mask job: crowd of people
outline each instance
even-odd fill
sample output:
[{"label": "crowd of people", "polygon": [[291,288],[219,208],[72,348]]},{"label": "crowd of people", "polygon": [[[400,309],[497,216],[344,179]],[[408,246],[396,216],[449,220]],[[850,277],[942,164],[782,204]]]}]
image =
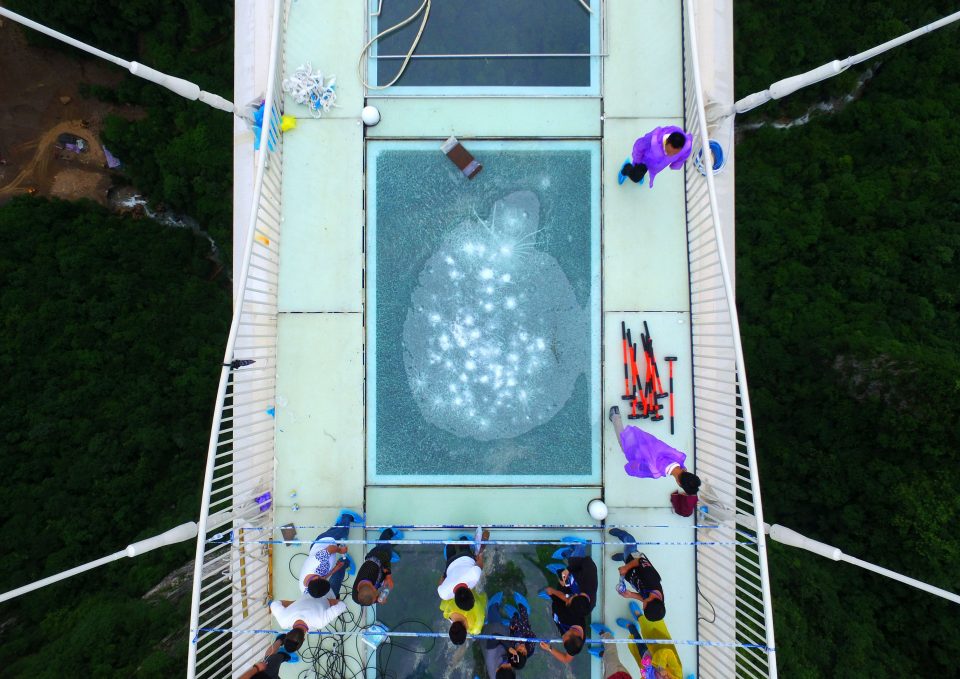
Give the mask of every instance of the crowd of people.
[{"label": "crowd of people", "polygon": [[[481,635],[482,652],[489,679],[515,679],[539,649],[560,663],[569,663],[584,650],[589,629],[605,640],[614,636],[605,624],[591,621],[597,602],[599,582],[598,568],[590,554],[590,543],[578,537],[563,537],[567,545],[555,551],[547,568],[556,578],[554,584],[543,587],[537,595],[546,601],[561,644],[546,643],[531,624],[532,605],[519,591],[498,591],[488,596],[482,589],[484,551],[491,535],[485,530],[477,543],[464,534],[444,547],[445,566],[437,586],[440,612],[449,624],[447,631],[451,644],[463,645],[470,636]],[[391,528],[384,530],[357,570],[340,540],[346,539],[351,525],[363,521],[358,513],[343,509],[334,526],[315,538],[299,575],[300,596],[295,600],[273,601],[269,607],[279,627],[288,631],[278,635],[264,657],[241,675],[242,679],[275,679],[283,662],[298,662],[298,653],[309,632],[325,629],[347,608],[339,597],[345,576],[355,574],[351,598],[359,606],[384,605],[393,586],[392,566],[400,560],[391,540],[403,539],[403,533]],[[670,638],[662,622],[666,614],[666,601],[659,573],[646,555],[638,551],[635,537],[620,528],[611,528],[608,533],[624,543],[623,551],[610,556],[619,565],[618,595],[629,601],[630,618],[616,619],[634,641],[627,645],[641,667],[648,668],[657,679],[681,679],[680,660],[672,646],[648,648],[642,638]],[[628,679],[630,675],[620,662],[616,644],[593,645],[589,652],[603,657],[604,679]]]},{"label": "crowd of people", "polygon": [[[565,536],[546,569],[557,580],[536,593],[546,601],[561,643],[546,643],[531,624],[533,609],[522,591],[498,591],[488,595],[482,586],[485,550],[491,536],[485,529],[476,536],[461,535],[443,547],[444,566],[436,590],[450,643],[461,646],[472,636],[479,636],[488,679],[515,679],[539,649],[559,663],[569,663],[584,650],[590,630],[605,641],[615,636],[609,626],[592,620],[597,602],[600,578],[587,541],[577,537]],[[394,542],[403,539],[403,532],[394,528],[384,529],[357,569],[344,543],[352,526],[363,524],[363,515],[344,508],[331,528],[316,536],[297,576],[300,595],[296,600],[277,600],[268,605],[280,629],[288,630],[277,637],[262,660],[243,673],[242,679],[275,679],[283,662],[296,662],[307,633],[324,629],[348,609],[341,597],[345,576],[354,575],[350,598],[360,608],[385,604],[394,587],[393,568],[401,559]],[[624,545],[609,558],[619,564],[616,593],[628,603],[629,616],[615,620],[633,641],[626,645],[646,678],[682,679],[682,665],[673,644],[645,644],[643,639],[671,639],[665,623],[667,602],[659,573],[631,533],[614,526],[608,533]],[[635,426],[624,427],[616,405],[607,413],[627,461],[626,474],[641,478],[673,477],[685,502],[671,501],[676,512],[688,517],[696,503],[701,479],[685,468],[686,455]],[[631,679],[621,662],[617,643],[589,644],[589,652],[603,657],[603,679]]]}]

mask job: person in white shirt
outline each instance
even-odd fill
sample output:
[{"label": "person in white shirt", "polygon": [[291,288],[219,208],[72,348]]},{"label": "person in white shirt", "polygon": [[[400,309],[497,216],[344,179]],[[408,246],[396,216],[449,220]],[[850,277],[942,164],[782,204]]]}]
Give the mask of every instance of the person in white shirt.
[{"label": "person in white shirt", "polygon": [[[444,555],[446,562],[444,573],[439,582],[437,590],[441,600],[457,599],[457,592],[464,590],[457,585],[466,585],[467,591],[472,590],[477,586],[482,575],[483,557],[483,546],[475,555],[473,546],[466,544],[446,544],[444,550]],[[466,601],[457,600],[459,607],[468,609],[472,607],[472,592],[469,593],[470,606],[465,607]],[[489,531],[483,530],[481,542],[489,540]],[[468,536],[462,535],[457,539],[464,541],[471,540]]]},{"label": "person in white shirt", "polygon": [[296,601],[287,600],[273,601],[270,605],[270,611],[279,624],[280,628],[287,629],[306,626],[306,630],[317,631],[328,625],[346,611],[346,605],[331,594],[327,596],[314,597],[308,592],[304,592]]},{"label": "person in white shirt", "polygon": [[[334,526],[318,535],[310,547],[309,553],[301,568],[298,579],[301,593],[306,591],[310,580],[311,594],[315,597],[325,596],[328,591],[333,591],[334,597],[339,598],[341,586],[345,575],[352,573],[355,569],[347,552],[347,546],[337,542],[347,538],[351,523],[363,523],[362,515],[343,508],[337,518]],[[344,555],[338,559],[337,555]]]},{"label": "person in white shirt", "polygon": [[[446,563],[444,572],[438,584],[437,592],[441,600],[441,610],[446,618],[451,620],[450,638],[453,643],[458,645],[464,643],[467,633],[480,633],[485,617],[486,596],[474,594],[482,575],[483,559],[483,547],[474,553],[475,545],[465,544],[446,544],[444,550]],[[480,538],[481,544],[489,539],[489,532],[484,530]],[[467,535],[461,535],[458,540],[465,541],[471,540]],[[479,609],[477,605],[477,595],[481,598]]]}]

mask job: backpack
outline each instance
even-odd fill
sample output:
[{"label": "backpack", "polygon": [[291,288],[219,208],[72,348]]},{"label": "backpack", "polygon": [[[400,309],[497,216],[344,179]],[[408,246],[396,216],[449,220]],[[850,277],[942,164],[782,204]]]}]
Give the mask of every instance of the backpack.
[{"label": "backpack", "polygon": [[675,513],[681,516],[688,517],[692,515],[696,508],[698,501],[698,496],[694,495],[689,495],[683,494],[678,491],[674,491],[671,495],[671,504]]}]

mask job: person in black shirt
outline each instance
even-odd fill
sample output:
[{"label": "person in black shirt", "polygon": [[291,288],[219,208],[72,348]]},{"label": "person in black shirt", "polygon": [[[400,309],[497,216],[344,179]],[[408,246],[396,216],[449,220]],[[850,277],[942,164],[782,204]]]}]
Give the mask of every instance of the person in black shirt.
[{"label": "person in black shirt", "polygon": [[[481,647],[488,679],[497,679],[498,677],[510,675],[512,671],[510,664],[506,659],[510,647],[510,642],[504,640],[495,639],[484,641]],[[493,616],[488,613],[488,619],[482,631],[483,634],[493,636],[510,636],[508,627],[502,622],[499,615]]]},{"label": "person in black shirt", "polygon": [[[356,575],[352,595],[353,601],[362,606],[369,606],[378,602],[378,598],[382,598],[381,605],[385,600],[385,594],[392,590],[394,586],[392,575],[391,562],[399,557],[390,542],[383,544],[377,544],[367,554],[364,562],[359,568]],[[394,538],[401,538],[402,534],[392,528],[388,528],[381,533],[379,541],[388,541]]]},{"label": "person in black shirt", "polygon": [[626,590],[619,593],[622,597],[640,601],[644,616],[652,622],[662,620],[665,616],[665,602],[660,575],[646,556],[642,553],[636,552],[636,539],[630,534],[618,528],[612,528],[609,533],[624,542],[624,552],[620,554],[615,554],[610,558],[615,561],[623,561],[624,565],[619,568],[620,575],[635,591]]},{"label": "person in black shirt", "polygon": [[547,642],[541,642],[540,647],[562,662],[569,663],[582,650],[590,614],[596,605],[598,584],[598,575],[596,563],[586,554],[587,544],[576,544],[560,553],[567,559],[567,568],[559,573],[559,588],[548,587],[543,591],[550,597],[554,621],[561,636],[564,652],[553,649]]},{"label": "person in black shirt", "polygon": [[287,651],[284,646],[286,635],[279,635],[273,644],[268,649],[264,658],[256,663],[241,675],[238,679],[279,679],[280,666],[285,662],[290,662],[297,651]]},{"label": "person in black shirt", "polygon": [[593,610],[596,605],[598,585],[598,572],[596,564],[586,552],[588,545],[579,543],[574,546],[565,550],[563,554],[567,562],[567,568],[559,574],[560,582],[560,590],[569,595],[585,595],[589,601],[589,608],[588,612]]}]

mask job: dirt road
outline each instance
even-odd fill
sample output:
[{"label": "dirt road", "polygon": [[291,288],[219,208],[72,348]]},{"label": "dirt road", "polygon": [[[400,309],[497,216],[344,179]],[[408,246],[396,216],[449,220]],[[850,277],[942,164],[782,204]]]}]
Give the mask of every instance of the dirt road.
[{"label": "dirt road", "polygon": [[[58,123],[46,131],[37,139],[21,145],[21,150],[35,149],[32,157],[20,166],[18,174],[5,185],[0,185],[0,199],[27,192],[32,189],[41,194],[48,194],[58,174],[63,171],[69,172],[75,175],[78,171],[102,175],[109,187],[109,174],[105,171],[106,159],[98,139],[93,136],[91,129],[84,129],[80,120]],[[65,132],[84,138],[90,149],[81,155],[56,149],[57,137]],[[96,199],[105,204],[106,194],[101,198],[93,196],[83,196]],[[76,167],[64,168],[62,163],[73,162]]]},{"label": "dirt road", "polygon": [[[124,71],[116,66],[90,58],[76,50],[64,51],[34,47],[28,44],[20,26],[0,20],[0,113],[0,203],[14,196],[28,192],[70,199],[89,198],[105,204],[111,181],[99,137],[103,117],[112,113],[131,118],[141,117],[143,112],[133,107],[116,105],[80,96],[80,83],[86,83],[115,88],[124,76]],[[85,139],[89,144],[89,150],[82,155],[56,150],[56,138],[64,131]]]}]

